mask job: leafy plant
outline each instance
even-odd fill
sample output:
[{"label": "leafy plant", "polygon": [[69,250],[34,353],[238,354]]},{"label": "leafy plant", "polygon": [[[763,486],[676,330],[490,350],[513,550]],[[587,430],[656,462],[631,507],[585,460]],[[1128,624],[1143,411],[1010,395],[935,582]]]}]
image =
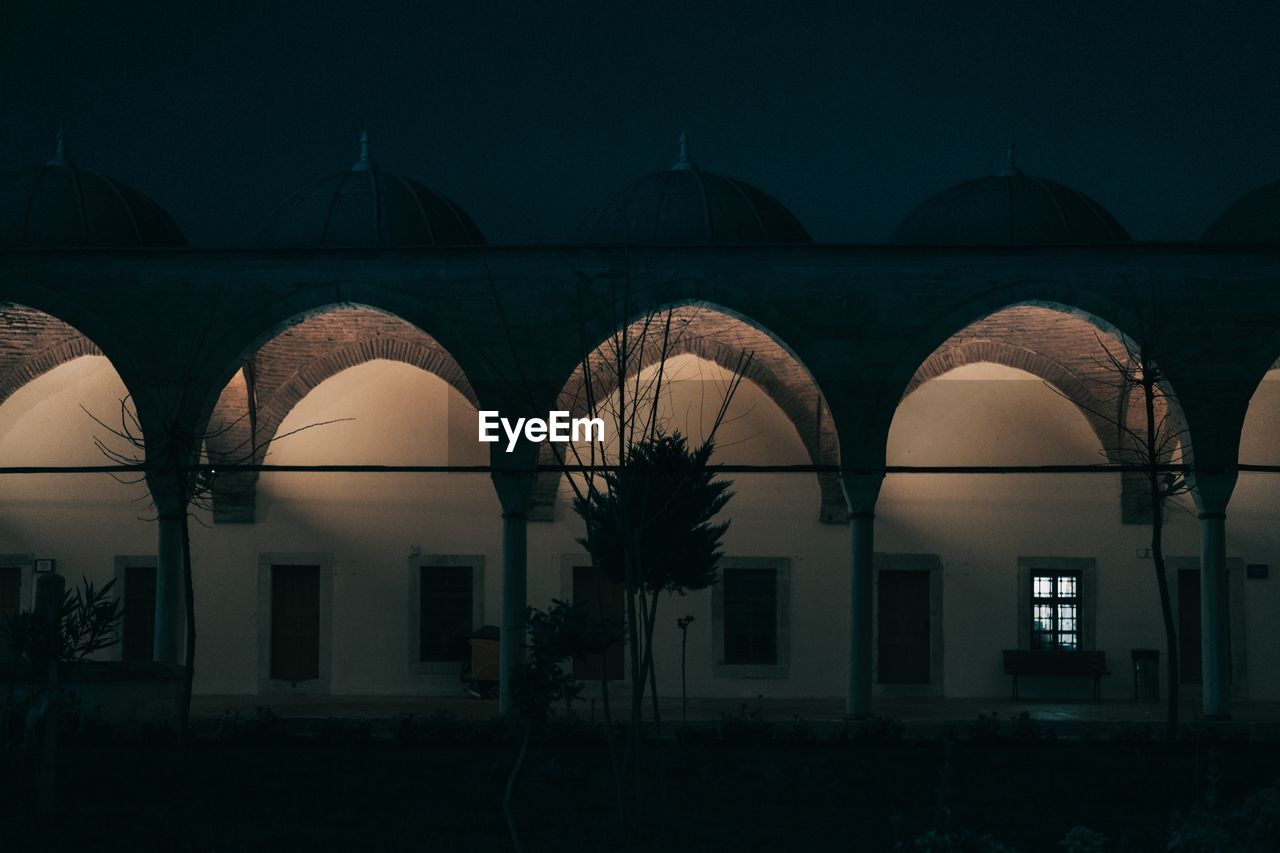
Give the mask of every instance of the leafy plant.
[{"label": "leafy plant", "polygon": [[[8,647],[15,661],[27,664],[44,662],[55,656],[58,661],[68,663],[81,661],[96,652],[120,642],[119,626],[123,616],[122,603],[110,597],[115,579],[98,588],[86,577],[81,585],[65,591],[59,615],[60,629],[56,638],[51,637],[42,616],[31,610],[24,610],[0,622],[0,636]],[[50,649],[51,638],[57,649]]]},{"label": "leafy plant", "polygon": [[582,687],[572,675],[563,669],[562,664],[585,654],[593,642],[598,642],[598,631],[584,608],[577,608],[557,598],[546,612],[530,607],[526,610],[525,627],[527,632],[526,657],[512,666],[510,676],[512,704],[522,723],[523,733],[519,753],[507,781],[502,806],[514,848],[519,852],[523,849],[511,810],[511,802],[518,776],[523,765],[535,727],[546,723],[555,704],[562,701],[569,705],[578,695]]}]

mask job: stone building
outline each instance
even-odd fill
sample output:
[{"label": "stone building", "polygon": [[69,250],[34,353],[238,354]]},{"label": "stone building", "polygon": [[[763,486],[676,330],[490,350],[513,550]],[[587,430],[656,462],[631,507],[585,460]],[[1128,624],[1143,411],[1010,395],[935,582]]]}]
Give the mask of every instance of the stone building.
[{"label": "stone building", "polygon": [[[1158,340],[1178,458],[1194,487],[1168,521],[1166,548],[1187,688],[1201,691],[1206,715],[1228,715],[1232,697],[1280,700],[1280,593],[1266,566],[1280,560],[1276,474],[1249,468],[1280,464],[1280,383],[1267,380],[1280,353],[1280,194],[1275,184],[1244,197],[1193,243],[1137,243],[1091,196],[1007,164],[1000,174],[961,183],[921,203],[883,245],[817,245],[786,207],[759,188],[697,167],[683,147],[672,169],[643,177],[603,201],[575,246],[492,246],[456,201],[373,162],[365,146],[357,162],[283,202],[245,249],[192,250],[170,216],[144,195],[57,155],[44,166],[0,177],[0,467],[0,498],[0,610],[29,606],[36,562],[50,559],[69,580],[118,578],[126,616],[118,657],[182,659],[181,503],[168,472],[174,460],[271,464],[425,466],[433,472],[234,471],[213,478],[210,505],[190,528],[200,657],[194,690],[207,694],[458,694],[462,636],[483,623],[510,625],[525,605],[591,598],[568,488],[544,447],[475,442],[477,409],[527,415],[565,407],[586,352],[653,308],[670,307],[681,332],[670,354],[670,417],[696,437],[713,389],[746,352],[753,358],[719,442],[717,461],[744,466],[801,466],[801,472],[735,472],[721,584],[665,603],[658,673],[668,695],[679,680],[679,615],[691,614],[688,673],[693,696],[844,697],[848,712],[867,713],[879,695],[1003,696],[1002,650],[1037,646],[1106,651],[1113,675],[1103,679],[1104,699],[1130,696],[1129,650],[1164,645],[1140,476],[1082,468],[1125,461],[1119,424],[1136,424],[1133,402],[1111,391],[1105,356],[1129,342]],[[146,435],[150,481],[125,483],[100,472],[39,469],[108,464],[94,439],[127,456],[119,427]],[[1046,680],[1026,692],[1087,697],[1088,688]],[[1026,473],[942,471],[965,466],[1026,466]]]}]

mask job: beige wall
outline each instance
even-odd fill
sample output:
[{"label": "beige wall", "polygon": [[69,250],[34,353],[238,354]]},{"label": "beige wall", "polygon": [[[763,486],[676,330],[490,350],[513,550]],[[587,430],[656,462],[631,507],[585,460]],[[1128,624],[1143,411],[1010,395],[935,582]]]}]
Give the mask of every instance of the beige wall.
[{"label": "beige wall", "polygon": [[[501,563],[499,505],[486,475],[265,474],[259,483],[257,525],[192,526],[201,650],[196,689],[204,693],[250,693],[258,689],[257,565],[262,552],[326,552],[334,554],[332,690],[352,694],[457,692],[456,679],[410,673],[407,658],[409,557],[415,547],[425,554],[481,554],[486,560],[484,621],[499,621]],[[893,476],[887,478],[878,509],[877,551],[938,554],[944,571],[944,680],[948,696],[1001,696],[1009,691],[998,652],[1017,645],[1016,563],[1019,556],[1092,557],[1097,561],[1097,646],[1107,652],[1113,675],[1104,681],[1104,695],[1120,699],[1132,690],[1127,668],[1129,648],[1163,645],[1151,562],[1135,555],[1147,545],[1148,528],[1120,524],[1118,475]],[[791,667],[787,679],[725,679],[711,676],[712,617],[709,592],[662,601],[659,672],[670,695],[678,683],[678,617],[690,612],[696,620],[690,632],[689,689],[695,695],[835,696],[844,692],[848,627],[848,528],[817,523],[819,492],[814,475],[736,475],[725,549],[729,555],[787,557],[791,562]],[[1040,382],[1017,371],[978,364],[926,383],[902,404],[893,423],[889,451],[890,464],[1085,464],[1102,461],[1098,441],[1079,412]],[[356,420],[317,427],[280,442],[269,463],[485,464],[486,450],[444,440],[450,423],[461,430],[473,422],[474,409],[439,379],[401,363],[375,362],[345,371],[314,389],[281,426],[281,432],[340,417]],[[55,557],[68,579],[110,579],[114,555],[154,553],[154,531],[141,485],[124,486],[103,475],[6,476],[0,483],[0,552]],[[91,437],[105,433],[79,407],[114,423],[124,389],[105,359],[89,356],[59,367],[26,386],[0,406],[0,465],[102,463]],[[744,384],[720,439],[719,461],[805,464],[809,459],[788,420],[757,388]],[[1229,556],[1280,567],[1276,500],[1280,476],[1243,474],[1228,516]],[[1279,577],[1244,583],[1250,695],[1280,700]],[[580,553],[580,528],[562,489],[555,522],[529,524],[529,602],[541,606],[567,593],[562,584],[562,555]],[[1280,374],[1273,372],[1254,397],[1240,453],[1244,462],[1280,463]],[[720,371],[691,357],[682,357],[671,407],[675,423],[698,435],[696,412]],[[1200,547],[1194,511],[1172,517],[1166,551],[1194,557]]]}]

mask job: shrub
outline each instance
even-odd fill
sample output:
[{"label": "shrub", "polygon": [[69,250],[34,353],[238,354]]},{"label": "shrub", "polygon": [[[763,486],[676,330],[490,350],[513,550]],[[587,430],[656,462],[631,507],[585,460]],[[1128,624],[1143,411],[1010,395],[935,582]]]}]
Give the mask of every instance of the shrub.
[{"label": "shrub", "polygon": [[1068,831],[1058,845],[1067,853],[1106,853],[1106,835],[1083,826],[1077,825]]},{"label": "shrub", "polygon": [[1271,785],[1255,791],[1234,807],[1223,806],[1212,797],[1194,807],[1184,816],[1174,814],[1167,850],[1185,853],[1209,853],[1213,851],[1273,851],[1280,848],[1280,779]]}]

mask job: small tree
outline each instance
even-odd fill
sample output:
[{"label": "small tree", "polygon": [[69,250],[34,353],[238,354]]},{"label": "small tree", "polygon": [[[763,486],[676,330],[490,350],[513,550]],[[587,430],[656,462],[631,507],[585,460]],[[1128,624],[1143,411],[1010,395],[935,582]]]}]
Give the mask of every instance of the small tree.
[{"label": "small tree", "polygon": [[58,617],[59,631],[52,638],[42,615],[27,609],[0,620],[0,642],[4,643],[12,664],[0,731],[6,739],[14,734],[14,721],[17,717],[16,688],[22,671],[26,670],[31,678],[35,678],[37,665],[51,660],[72,664],[79,663],[94,653],[118,643],[120,639],[119,628],[123,616],[122,603],[110,595],[116,581],[111,580],[99,589],[89,579],[82,579],[81,586],[66,590]]},{"label": "small tree", "polygon": [[1125,444],[1123,449],[1139,467],[1143,476],[1151,526],[1151,550],[1159,594],[1166,645],[1168,690],[1167,723],[1169,737],[1175,736],[1178,722],[1180,669],[1175,619],[1172,608],[1163,544],[1164,528],[1168,509],[1174,506],[1177,498],[1188,491],[1189,482],[1185,474],[1171,469],[1181,449],[1185,433],[1172,419],[1173,407],[1166,391],[1166,376],[1162,366],[1164,359],[1157,358],[1151,341],[1145,341],[1135,346],[1127,344],[1123,360],[1108,350],[1109,362],[1118,380],[1118,386],[1130,401],[1135,400],[1140,407],[1140,418],[1136,426],[1126,421],[1121,425]]},{"label": "small tree", "polygon": [[1168,736],[1175,736],[1178,722],[1180,669],[1175,617],[1173,613],[1163,542],[1168,510],[1179,506],[1178,498],[1189,490],[1189,481],[1180,464],[1186,431],[1177,420],[1175,405],[1167,390],[1167,367],[1177,356],[1175,352],[1159,349],[1156,334],[1148,333],[1137,343],[1124,338],[1118,347],[1108,346],[1101,336],[1096,336],[1103,355],[1098,361],[1108,377],[1098,381],[1111,392],[1106,396],[1117,404],[1114,410],[1089,410],[1117,429],[1120,461],[1142,475],[1144,505],[1149,514],[1151,553],[1156,577],[1166,650]]},{"label": "small tree", "polygon": [[519,853],[524,849],[511,811],[511,804],[518,776],[522,768],[534,730],[546,722],[554,705],[562,701],[571,704],[582,688],[571,674],[563,669],[562,664],[592,650],[597,641],[587,613],[560,600],[553,600],[551,607],[545,612],[531,607],[526,610],[525,627],[528,633],[526,658],[512,666],[511,679],[513,704],[521,724],[521,745],[504,791],[502,808],[514,848]]},{"label": "small tree", "polygon": [[38,728],[43,729],[43,742],[38,764],[36,783],[40,810],[46,815],[52,815],[55,802],[57,756],[57,732],[61,694],[59,686],[59,664],[78,664],[92,654],[120,642],[119,625],[123,615],[121,602],[110,597],[114,579],[99,589],[85,578],[80,588],[65,590],[54,614],[33,610],[21,611],[0,621],[0,639],[8,647],[13,667],[4,708],[0,714],[0,745],[18,738],[19,707],[14,698],[20,669],[26,669],[29,689],[37,682],[39,667],[46,666],[46,686],[41,696],[32,688],[25,698],[28,709],[22,738],[24,743],[31,743]]},{"label": "small tree", "polygon": [[721,540],[730,522],[712,522],[732,496],[729,481],[717,480],[709,462],[715,444],[709,440],[691,451],[683,434],[658,431],[652,439],[633,446],[619,470],[604,472],[605,488],[576,499],[573,507],[586,523],[586,535],[578,540],[590,553],[594,563],[613,579],[623,582],[627,600],[629,641],[632,649],[633,709],[642,705],[646,679],[650,690],[656,724],[660,725],[653,645],[661,593],[684,594],[709,587],[716,582]]},{"label": "small tree", "polygon": [[[622,812],[623,775],[633,770],[637,818],[641,817],[639,756],[643,702],[648,683],[655,720],[660,725],[652,644],[659,594],[704,588],[714,582],[719,537],[725,528],[693,530],[710,520],[729,498],[728,483],[712,484],[709,460],[733,398],[753,359],[750,352],[732,353],[730,346],[719,345],[719,362],[727,371],[713,416],[702,420],[702,443],[693,450],[662,414],[671,386],[667,361],[699,332],[698,316],[706,308],[697,304],[658,308],[635,303],[630,269],[618,287],[584,275],[576,278],[576,292],[568,302],[577,310],[579,364],[567,388],[537,387],[515,366],[501,369],[515,370],[535,412],[549,399],[575,415],[602,419],[608,441],[544,445],[543,459],[561,470],[574,495],[574,507],[588,524],[582,542],[592,558],[592,569],[623,582],[626,642],[629,649],[630,714],[625,757],[617,762],[607,679],[601,678],[604,724]],[[501,293],[492,281],[496,316],[508,323]],[[603,319],[615,330],[601,342],[594,331]],[[686,347],[689,352],[706,352],[705,340]],[[519,353],[511,352],[513,366],[519,363]]]},{"label": "small tree", "polygon": [[[630,778],[637,822],[643,815],[640,753],[645,692],[649,692],[656,728],[661,726],[653,646],[660,593],[703,589],[715,581],[718,542],[725,529],[714,524],[700,530],[729,500],[728,483],[713,485],[710,464],[716,437],[752,358],[749,353],[739,353],[722,385],[714,415],[704,423],[702,444],[693,449],[663,414],[673,383],[667,362],[686,336],[697,334],[698,305],[644,311],[638,319],[623,324],[599,347],[590,347],[583,328],[583,354],[571,399],[561,401],[574,412],[604,419],[611,442],[551,446],[558,463],[571,470],[567,479],[574,493],[574,508],[587,527],[580,541],[591,556],[593,569],[623,583],[626,640],[629,653],[630,710],[625,753],[620,763],[615,759],[611,731],[608,738],[621,802],[624,776]],[[631,314],[629,288],[611,296],[612,308],[625,318]],[[606,730],[612,730],[607,686],[602,684]]]}]

